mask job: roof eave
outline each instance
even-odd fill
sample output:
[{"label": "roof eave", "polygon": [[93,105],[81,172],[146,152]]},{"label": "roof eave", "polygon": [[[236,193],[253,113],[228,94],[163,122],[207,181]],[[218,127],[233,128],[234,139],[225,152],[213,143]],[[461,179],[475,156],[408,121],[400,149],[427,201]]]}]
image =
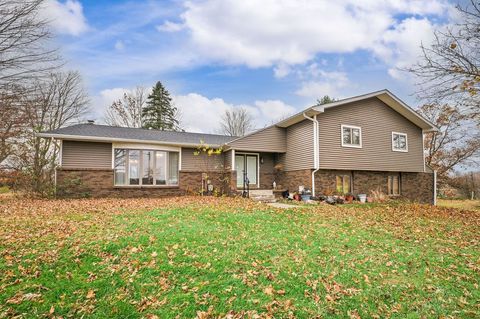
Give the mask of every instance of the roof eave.
[{"label": "roof eave", "polygon": [[[379,98],[383,102],[391,107],[396,111],[426,132],[434,132],[439,131],[437,127],[426,119],[421,116],[387,89],[382,90],[334,102],[322,105],[316,105],[309,108],[277,123],[276,126],[283,127],[287,127],[302,121],[304,120],[303,113],[310,116],[321,113],[326,109],[375,97]],[[392,106],[392,103],[395,103],[397,107]],[[400,109],[404,110],[406,112],[399,112]]]},{"label": "roof eave", "polygon": [[[108,142],[112,143],[117,142],[130,143],[149,144],[168,145],[172,146],[193,147],[198,147],[201,143],[184,143],[163,141],[151,140],[128,139],[120,138],[103,137],[91,136],[75,135],[52,133],[37,133],[36,136],[43,138],[53,138],[61,140],[74,140],[78,141],[101,142]],[[225,144],[217,144],[205,143],[210,146],[216,148],[223,146]]]}]

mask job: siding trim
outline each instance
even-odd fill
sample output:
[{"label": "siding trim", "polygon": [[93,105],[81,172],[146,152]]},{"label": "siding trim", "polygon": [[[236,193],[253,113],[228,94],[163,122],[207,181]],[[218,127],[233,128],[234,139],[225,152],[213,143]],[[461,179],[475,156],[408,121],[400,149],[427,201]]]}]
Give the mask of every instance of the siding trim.
[{"label": "siding trim", "polygon": [[423,130],[422,131],[422,135],[421,133],[422,139],[422,146],[423,162],[423,172],[426,172],[426,168],[425,155],[425,136]]},{"label": "siding trim", "polygon": [[63,164],[63,140],[60,140],[60,144],[59,155],[60,159],[59,157],[60,166],[64,165]]}]

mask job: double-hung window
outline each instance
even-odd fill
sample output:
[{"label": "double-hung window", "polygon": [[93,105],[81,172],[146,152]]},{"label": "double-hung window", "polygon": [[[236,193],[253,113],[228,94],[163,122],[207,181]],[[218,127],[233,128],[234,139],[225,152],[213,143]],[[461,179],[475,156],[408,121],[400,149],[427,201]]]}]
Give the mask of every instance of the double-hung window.
[{"label": "double-hung window", "polygon": [[342,146],[345,147],[351,147],[360,148],[362,147],[362,143],[361,128],[356,126],[345,125],[341,125],[341,132]]},{"label": "double-hung window", "polygon": [[179,153],[175,152],[154,150],[122,149],[114,149],[114,171],[115,185],[120,186],[126,186],[130,185],[137,186],[159,186],[178,185],[179,157]]},{"label": "double-hung window", "polygon": [[408,147],[407,134],[404,133],[392,132],[392,149],[393,151],[404,152],[408,152]]}]

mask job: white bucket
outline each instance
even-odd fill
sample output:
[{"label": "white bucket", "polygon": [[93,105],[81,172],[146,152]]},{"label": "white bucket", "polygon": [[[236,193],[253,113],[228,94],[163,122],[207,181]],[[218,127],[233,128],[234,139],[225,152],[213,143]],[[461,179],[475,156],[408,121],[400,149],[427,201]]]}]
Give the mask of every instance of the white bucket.
[{"label": "white bucket", "polygon": [[361,203],[365,203],[366,201],[366,199],[367,195],[365,194],[358,194],[358,197]]}]

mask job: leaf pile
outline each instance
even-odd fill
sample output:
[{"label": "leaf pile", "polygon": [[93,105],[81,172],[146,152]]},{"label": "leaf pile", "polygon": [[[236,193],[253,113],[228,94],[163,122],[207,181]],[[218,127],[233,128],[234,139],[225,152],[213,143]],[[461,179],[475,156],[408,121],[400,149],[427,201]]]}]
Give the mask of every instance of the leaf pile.
[{"label": "leaf pile", "polygon": [[480,212],[476,212],[411,204],[387,204],[376,206],[333,207],[329,206],[301,207],[291,210],[280,210],[239,198],[185,197],[166,199],[111,199],[47,200],[0,197],[0,318],[101,318],[297,318],[320,317],[356,318],[425,317],[480,317]]}]

